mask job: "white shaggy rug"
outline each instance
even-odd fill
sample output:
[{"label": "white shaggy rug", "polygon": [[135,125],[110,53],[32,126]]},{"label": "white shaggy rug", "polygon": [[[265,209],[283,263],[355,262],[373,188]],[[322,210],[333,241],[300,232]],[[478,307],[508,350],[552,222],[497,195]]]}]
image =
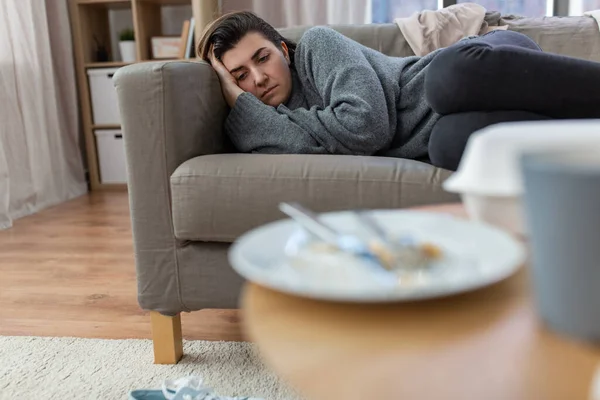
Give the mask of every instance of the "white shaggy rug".
[{"label": "white shaggy rug", "polygon": [[259,359],[255,346],[249,343],[230,342],[184,341],[184,358],[176,365],[154,365],[152,359],[152,342],[148,340],[110,340],[66,338],[17,337],[0,337],[0,399],[73,399],[82,400],[127,399],[129,392],[136,389],[159,389],[164,379],[174,379],[191,375],[203,376],[205,384],[211,387],[220,395],[233,396],[250,396],[273,400],[283,400],[300,399],[265,367]]}]

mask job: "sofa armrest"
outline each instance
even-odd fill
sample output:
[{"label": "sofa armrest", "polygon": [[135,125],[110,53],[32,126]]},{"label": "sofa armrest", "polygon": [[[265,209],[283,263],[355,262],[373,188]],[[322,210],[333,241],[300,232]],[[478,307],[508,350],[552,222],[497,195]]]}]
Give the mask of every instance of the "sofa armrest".
[{"label": "sofa armrest", "polygon": [[118,97],[123,131],[129,166],[135,168],[141,166],[146,170],[147,164],[156,162],[158,156],[165,159],[166,174],[170,175],[180,164],[187,160],[200,155],[220,153],[227,147],[222,127],[227,111],[217,76],[211,66],[205,62],[168,61],[140,63],[120,68],[114,76],[114,82]]},{"label": "sofa armrest", "polygon": [[226,141],[222,129],[227,110],[216,73],[206,62],[171,61],[140,63],[120,68],[114,76],[114,83],[117,91],[127,163],[128,185],[138,283],[138,300],[143,309],[172,313],[176,310],[187,310],[181,300],[178,276],[177,253],[178,244],[174,236],[171,209],[170,176],[181,163],[196,156],[223,152],[226,148]]}]

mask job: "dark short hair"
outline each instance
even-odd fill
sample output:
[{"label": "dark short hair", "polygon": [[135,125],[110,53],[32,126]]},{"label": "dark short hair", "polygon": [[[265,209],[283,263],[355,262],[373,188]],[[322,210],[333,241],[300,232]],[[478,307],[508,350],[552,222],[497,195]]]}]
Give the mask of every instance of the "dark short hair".
[{"label": "dark short hair", "polygon": [[212,45],[214,48],[214,55],[220,60],[224,53],[231,49],[247,34],[251,32],[256,32],[261,34],[281,50],[281,41],[287,45],[291,65],[293,66],[296,43],[283,37],[274,27],[252,12],[248,11],[239,11],[226,14],[211,22],[205,29],[197,47],[197,55],[205,61],[209,61],[208,54]]}]

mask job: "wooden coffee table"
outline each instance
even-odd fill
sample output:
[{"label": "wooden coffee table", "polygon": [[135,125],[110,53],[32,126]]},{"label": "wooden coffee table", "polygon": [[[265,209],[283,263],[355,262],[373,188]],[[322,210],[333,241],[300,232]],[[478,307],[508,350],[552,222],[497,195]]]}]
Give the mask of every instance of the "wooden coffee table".
[{"label": "wooden coffee table", "polygon": [[[546,329],[536,315],[529,287],[527,269],[523,268],[513,276],[498,284],[470,293],[436,300],[386,305],[356,305],[316,301],[283,294],[252,284],[246,286],[242,299],[243,329],[248,338],[257,344],[266,363],[285,380],[311,400],[457,399],[463,400],[520,399],[588,399],[595,371],[600,365],[600,348],[562,337]],[[426,208],[430,210],[465,215],[460,204]]]}]

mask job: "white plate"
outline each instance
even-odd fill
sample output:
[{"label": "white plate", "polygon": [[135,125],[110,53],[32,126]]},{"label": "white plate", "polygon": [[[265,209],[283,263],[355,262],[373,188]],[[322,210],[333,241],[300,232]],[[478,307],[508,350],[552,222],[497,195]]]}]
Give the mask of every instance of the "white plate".
[{"label": "white plate", "polygon": [[[248,280],[281,292],[316,299],[355,302],[395,302],[431,298],[464,292],[493,284],[510,276],[522,265],[525,259],[525,247],[505,232],[488,225],[453,217],[445,214],[398,210],[374,210],[373,215],[384,228],[393,234],[410,234],[420,241],[431,242],[441,247],[444,254],[443,259],[427,272],[416,274],[391,286],[382,284],[371,270],[350,256],[333,255],[304,250],[291,257],[289,251],[303,234],[297,223],[288,219],[268,224],[250,231],[240,237],[232,246],[229,252],[229,259],[234,269]],[[341,231],[365,237],[365,232],[350,212],[322,213],[321,218]]]}]

